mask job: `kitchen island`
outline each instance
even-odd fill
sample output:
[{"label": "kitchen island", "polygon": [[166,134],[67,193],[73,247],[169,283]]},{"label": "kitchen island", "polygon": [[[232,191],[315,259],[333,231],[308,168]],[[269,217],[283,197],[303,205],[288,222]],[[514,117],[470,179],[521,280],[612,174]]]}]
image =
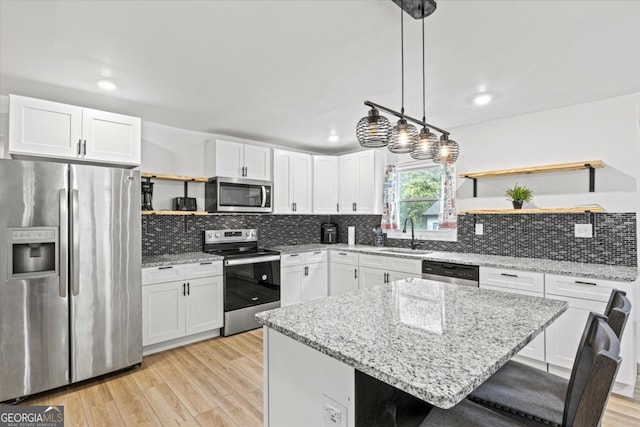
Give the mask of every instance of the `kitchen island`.
[{"label": "kitchen island", "polygon": [[265,386],[265,426],[350,426],[382,423],[391,416],[395,422],[424,418],[431,405],[446,409],[457,404],[556,319],[568,307],[566,302],[447,284],[421,279],[409,279],[381,286],[260,313],[255,317],[264,327]]}]

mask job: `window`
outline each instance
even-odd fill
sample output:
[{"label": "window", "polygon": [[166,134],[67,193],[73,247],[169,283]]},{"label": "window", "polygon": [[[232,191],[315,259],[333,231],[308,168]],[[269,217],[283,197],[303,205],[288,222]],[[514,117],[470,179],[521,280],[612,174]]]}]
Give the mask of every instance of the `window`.
[{"label": "window", "polygon": [[415,230],[435,231],[439,229],[439,222],[440,207],[442,195],[441,186],[441,167],[437,165],[404,170],[398,170],[398,208],[397,210],[399,217],[398,225],[402,228],[406,219],[410,217],[413,221]]},{"label": "window", "polygon": [[386,171],[384,201],[385,207],[382,220],[382,227],[390,238],[410,238],[411,234],[401,232],[407,217],[413,220],[416,237],[422,240],[434,240],[457,241],[457,221],[455,201],[455,170],[453,165],[443,166],[425,162],[412,162],[395,166],[388,166]]}]

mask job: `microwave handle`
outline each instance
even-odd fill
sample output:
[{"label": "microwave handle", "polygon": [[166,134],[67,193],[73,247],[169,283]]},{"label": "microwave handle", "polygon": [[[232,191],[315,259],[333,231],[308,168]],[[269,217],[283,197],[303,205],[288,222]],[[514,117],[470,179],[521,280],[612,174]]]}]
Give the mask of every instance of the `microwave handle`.
[{"label": "microwave handle", "polygon": [[267,199],[266,201],[267,195],[266,188],[265,186],[261,186],[262,201],[261,206],[262,207],[264,208],[266,205]]}]

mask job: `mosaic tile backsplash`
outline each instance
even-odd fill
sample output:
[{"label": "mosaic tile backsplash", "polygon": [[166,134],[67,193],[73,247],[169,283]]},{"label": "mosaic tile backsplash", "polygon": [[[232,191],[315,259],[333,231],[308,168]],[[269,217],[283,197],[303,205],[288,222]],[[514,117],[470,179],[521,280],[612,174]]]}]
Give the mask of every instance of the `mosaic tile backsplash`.
[{"label": "mosaic tile backsplash", "polygon": [[[458,217],[458,242],[418,241],[418,247],[422,249],[557,260],[631,266],[637,265],[636,213],[595,213],[595,233],[592,239],[574,237],[574,224],[589,223],[589,217],[585,214],[531,214],[509,215],[477,215],[477,222],[484,224],[484,236],[474,235],[474,215],[462,215]],[[333,222],[338,225],[338,242],[347,244],[347,226],[356,226],[356,244],[374,245],[375,234],[372,229],[380,223],[381,215],[212,215],[199,217],[187,217],[187,228],[185,233],[185,217],[163,216],[147,216],[142,219],[143,241],[142,254],[147,255],[172,254],[202,250],[204,229],[257,228],[259,232],[259,244],[264,247],[291,244],[320,243],[320,223]],[[409,247],[410,241],[402,239],[387,239],[385,246]]]}]

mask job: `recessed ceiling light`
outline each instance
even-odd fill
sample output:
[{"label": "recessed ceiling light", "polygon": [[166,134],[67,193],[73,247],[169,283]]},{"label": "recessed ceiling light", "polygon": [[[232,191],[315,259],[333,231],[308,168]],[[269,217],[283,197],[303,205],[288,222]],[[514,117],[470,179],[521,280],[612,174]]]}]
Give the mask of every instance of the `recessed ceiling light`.
[{"label": "recessed ceiling light", "polygon": [[481,93],[476,96],[473,100],[474,104],[479,105],[485,105],[491,102],[492,100],[492,95],[488,93]]},{"label": "recessed ceiling light", "polygon": [[333,134],[329,136],[328,140],[331,142],[335,142],[339,141],[339,139],[338,135]]},{"label": "recessed ceiling light", "polygon": [[98,87],[104,90],[111,91],[115,90],[117,88],[114,82],[108,80],[100,79],[102,80],[97,80],[96,83]]}]

